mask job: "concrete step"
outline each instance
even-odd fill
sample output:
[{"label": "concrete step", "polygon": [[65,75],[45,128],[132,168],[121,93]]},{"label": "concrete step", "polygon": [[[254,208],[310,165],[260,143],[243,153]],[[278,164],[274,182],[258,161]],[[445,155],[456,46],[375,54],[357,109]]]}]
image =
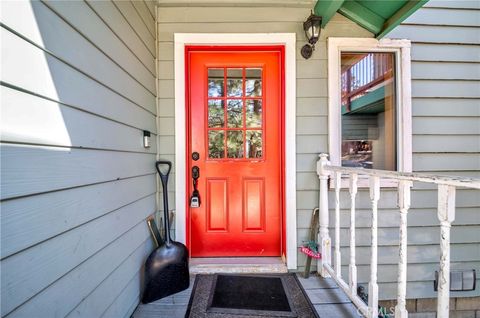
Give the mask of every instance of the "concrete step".
[{"label": "concrete step", "polygon": [[241,258],[194,258],[190,259],[189,267],[191,274],[202,274],[225,273],[287,273],[288,271],[285,263],[278,257],[243,257]]}]

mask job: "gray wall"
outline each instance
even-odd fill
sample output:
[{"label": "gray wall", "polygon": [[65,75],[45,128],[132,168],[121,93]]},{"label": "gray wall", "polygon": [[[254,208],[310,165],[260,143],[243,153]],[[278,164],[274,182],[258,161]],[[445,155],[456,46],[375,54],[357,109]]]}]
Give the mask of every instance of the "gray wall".
[{"label": "gray wall", "polygon": [[[479,100],[479,13],[467,7],[479,7],[477,2],[431,1],[425,9],[421,9],[389,36],[412,39],[413,137],[413,165],[414,171],[480,177]],[[312,209],[318,205],[318,177],[315,171],[318,152],[327,152],[327,80],[326,37],[372,37],[372,35],[340,15],[336,15],[322,32],[321,39],[312,58],[307,61],[300,56],[299,50],[305,42],[301,24],[309,14],[310,7],[196,7],[191,5],[159,8],[159,76],[160,156],[174,160],[174,115],[173,32],[295,32],[297,36],[297,204],[298,244],[307,239]],[[439,231],[436,210],[436,189],[416,184],[412,196],[412,208],[409,213],[408,298],[435,297],[432,286],[434,271],[438,267],[439,251],[438,243]],[[478,191],[459,190],[457,196],[457,217],[452,232],[452,269],[476,268],[480,272],[480,236],[480,196]],[[399,217],[396,190],[383,190],[380,202],[379,263],[380,298],[393,299],[396,293]],[[360,191],[357,201],[357,261],[360,283],[366,286],[369,278],[370,242],[370,202],[367,191]],[[343,276],[348,277],[348,259],[349,195],[343,191],[342,216],[342,240]],[[303,270],[305,262],[304,254],[298,253],[298,269]],[[473,293],[455,293],[456,297],[479,295],[478,290]],[[175,200],[172,186],[169,199]],[[438,6],[454,8],[434,9]],[[454,9],[455,5],[468,9]],[[334,203],[331,195],[330,206]]]},{"label": "gray wall", "polygon": [[[417,172],[470,177],[480,177],[480,46],[480,18],[479,3],[474,1],[435,1],[431,0],[386,37],[408,39],[412,41],[412,124],[413,170]],[[440,250],[438,244],[440,234],[436,212],[437,206],[437,187],[414,183],[411,207],[408,216],[408,271],[407,298],[421,298],[436,297],[433,287],[434,271],[438,269]],[[480,269],[480,192],[476,190],[457,189],[456,218],[451,231],[451,259],[452,269]],[[382,190],[380,202],[379,223],[379,299],[395,299],[396,291],[399,233],[398,229],[399,217],[396,191]],[[356,252],[359,284],[368,286],[370,266],[370,205],[368,192],[360,190],[357,199],[357,248]],[[341,215],[342,231],[341,243],[342,249],[342,277],[348,277],[349,246],[349,194],[343,190]],[[473,292],[454,292],[451,297],[479,296],[479,288]],[[333,192],[330,196],[330,207],[334,207]],[[331,210],[331,221],[335,216]]]},{"label": "gray wall", "polygon": [[[412,41],[412,124],[413,170],[419,172],[480,178],[480,10],[480,3],[476,1],[443,1],[431,0],[387,36],[391,38],[404,38]],[[438,241],[440,233],[436,216],[437,196],[436,188],[414,183],[415,190],[412,196],[412,209],[409,215],[409,264],[408,273],[409,282],[407,295],[409,298],[436,297],[432,284],[434,271],[438,270],[439,250]],[[452,228],[452,269],[475,269],[480,273],[480,191],[476,190],[457,189],[457,201],[456,218]],[[381,259],[390,264],[396,257],[396,251],[387,252],[390,244],[398,234],[398,230],[390,227],[398,220],[398,215],[388,217],[391,210],[385,210],[380,217],[385,228],[381,230],[380,244],[384,245]],[[393,295],[396,266],[385,265],[379,273],[384,276],[383,295]],[[474,292],[452,293],[452,297],[480,295],[479,288]]]},{"label": "gray wall", "polygon": [[[184,33],[192,32],[211,33],[287,32],[296,33],[297,41],[297,109],[296,120],[297,130],[296,134],[297,150],[297,203],[298,245],[307,239],[312,209],[318,205],[318,177],[316,173],[316,162],[319,153],[328,151],[327,146],[327,64],[326,37],[331,36],[348,36],[371,37],[370,33],[342,16],[336,15],[322,33],[321,38],[311,59],[306,61],[299,53],[301,47],[306,43],[302,23],[310,13],[311,6],[299,7],[279,6],[241,7],[194,7],[190,6],[180,7],[162,7],[158,8],[159,52],[159,151],[161,158],[174,160],[175,156],[174,115],[174,63],[173,38],[175,32]],[[303,253],[298,252],[298,270],[303,268],[306,260]],[[175,202],[173,176],[169,195],[171,202]]]},{"label": "gray wall", "polygon": [[[1,11],[1,158],[1,316],[16,317],[100,317],[129,317],[139,300],[143,262],[153,247],[144,219],[155,211],[156,183],[154,165],[156,152],[155,13],[153,2],[69,1],[23,2],[2,0]],[[142,147],[142,132],[145,128],[152,132],[153,146],[149,150]]]},{"label": "gray wall", "polygon": [[[480,18],[479,3],[475,1],[432,1],[415,13],[386,37],[412,40],[412,124],[413,170],[417,172],[480,178]],[[434,273],[438,268],[440,249],[438,244],[440,233],[437,215],[437,187],[415,183],[412,192],[411,208],[408,215],[408,245],[407,298],[425,298],[436,297],[433,287]],[[451,269],[480,269],[480,190],[457,189],[456,218],[451,231]],[[396,294],[399,233],[399,215],[397,205],[397,194],[395,190],[382,190],[379,206],[379,266],[378,275],[380,299],[394,299]],[[369,279],[371,207],[368,191],[360,190],[357,197],[356,234],[356,255],[359,283],[367,288]],[[350,205],[348,191],[343,189],[341,201],[341,226],[342,276],[348,278]],[[453,292],[452,297],[479,296],[479,288],[473,292]],[[334,196],[331,192],[329,203],[330,207],[335,207]],[[330,210],[330,220],[334,220],[334,211]]]}]

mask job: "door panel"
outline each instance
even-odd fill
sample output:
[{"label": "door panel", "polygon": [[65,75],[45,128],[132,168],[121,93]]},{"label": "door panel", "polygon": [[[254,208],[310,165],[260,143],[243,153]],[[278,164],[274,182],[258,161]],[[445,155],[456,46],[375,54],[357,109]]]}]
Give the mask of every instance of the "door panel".
[{"label": "door panel", "polygon": [[[282,51],[273,49],[251,51],[234,49],[217,51],[192,49],[187,52],[188,122],[188,172],[194,164],[200,168],[198,183],[201,205],[197,208],[188,207],[189,223],[189,245],[192,257],[239,256],[277,256],[281,254],[283,203],[282,164],[283,160],[282,135]],[[190,156],[194,151],[199,153],[199,158],[196,162]],[[189,179],[188,194],[193,192],[193,181]]]},{"label": "door panel", "polygon": [[207,208],[206,215],[207,213],[207,231],[210,232],[219,231],[223,232],[228,231],[228,202],[227,179],[207,179],[207,196],[206,200]]},{"label": "door panel", "polygon": [[265,199],[264,184],[264,179],[263,178],[259,179],[243,179],[243,231],[246,232],[250,231],[261,232],[265,232],[265,210],[264,203]]}]

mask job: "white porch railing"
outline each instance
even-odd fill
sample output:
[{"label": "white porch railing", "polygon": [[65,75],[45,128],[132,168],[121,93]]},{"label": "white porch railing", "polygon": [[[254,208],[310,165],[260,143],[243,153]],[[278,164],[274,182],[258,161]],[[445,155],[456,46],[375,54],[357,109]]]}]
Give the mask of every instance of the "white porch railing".
[{"label": "white porch railing", "polygon": [[[400,235],[398,271],[397,303],[395,309],[395,317],[408,317],[406,306],[407,260],[407,216],[410,205],[410,191],[413,181],[436,184],[438,185],[438,209],[437,213],[441,229],[439,243],[441,251],[440,255],[437,310],[437,317],[442,318],[449,316],[450,267],[450,228],[455,216],[455,192],[457,187],[480,189],[480,180],[476,179],[447,177],[415,173],[404,173],[370,169],[339,167],[330,165],[327,154],[321,154],[317,166],[317,171],[320,181],[320,212],[319,217],[320,225],[318,241],[320,246],[322,257],[318,262],[318,273],[324,277],[332,277],[345,292],[365,317],[378,317],[377,250],[377,225],[378,202],[380,195],[380,182],[381,178],[398,180],[398,204],[400,216]],[[359,175],[367,176],[370,181],[370,195],[372,210],[370,280],[368,288],[368,305],[363,302],[357,294],[357,272],[355,254],[355,204],[358,179]],[[350,208],[350,258],[348,283],[342,278],[341,269],[340,234],[340,193],[342,176],[349,176]],[[328,177],[334,180],[335,188],[335,232],[334,269],[331,264],[331,241],[329,233]]]}]

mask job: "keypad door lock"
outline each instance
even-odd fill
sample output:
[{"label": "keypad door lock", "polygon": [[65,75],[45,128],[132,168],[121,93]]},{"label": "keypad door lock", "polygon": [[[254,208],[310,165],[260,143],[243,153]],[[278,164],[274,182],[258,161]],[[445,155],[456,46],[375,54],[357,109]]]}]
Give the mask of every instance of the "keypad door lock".
[{"label": "keypad door lock", "polygon": [[190,207],[193,208],[199,208],[201,203],[200,196],[198,189],[198,180],[200,176],[200,170],[198,166],[194,166],[192,167],[192,171],[193,187],[194,189],[190,198]]},{"label": "keypad door lock", "polygon": [[193,208],[199,208],[200,206],[200,198],[192,194],[191,198],[190,199],[190,207]]}]

